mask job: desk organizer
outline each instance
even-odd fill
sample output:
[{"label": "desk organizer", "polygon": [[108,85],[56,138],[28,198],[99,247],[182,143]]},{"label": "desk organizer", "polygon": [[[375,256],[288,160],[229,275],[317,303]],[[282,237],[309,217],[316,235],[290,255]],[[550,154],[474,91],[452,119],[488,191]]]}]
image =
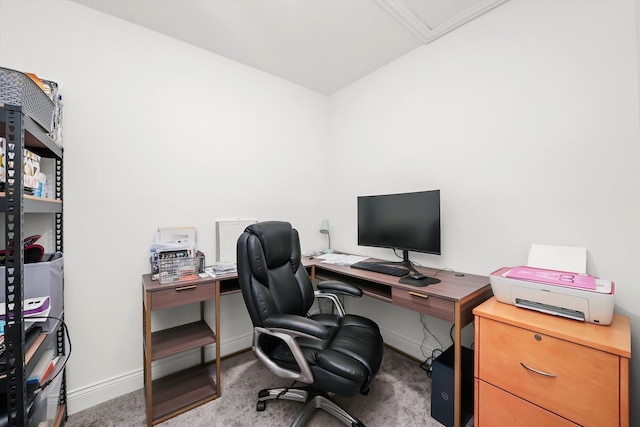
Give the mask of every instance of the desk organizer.
[{"label": "desk organizer", "polygon": [[[21,72],[5,68],[0,67],[0,103],[23,107],[23,112],[28,115],[48,132],[52,132],[54,128],[54,120],[55,106],[52,100],[29,76]],[[57,92],[57,84],[47,81],[43,81],[50,85],[56,86],[51,88]]]},{"label": "desk organizer", "polygon": [[197,256],[184,256],[164,258],[159,258],[157,261],[159,272],[159,277],[158,279],[161,284],[175,283],[180,281],[198,279],[198,274],[204,272],[205,258],[202,252],[198,251]]},{"label": "desk organizer", "polygon": [[[50,296],[51,308],[49,316],[61,318],[63,313],[63,256],[52,261],[24,264],[24,281],[23,299]],[[45,322],[37,324],[42,327],[43,332],[48,333],[56,326],[57,319],[50,319]],[[4,304],[6,299],[4,286],[0,286],[0,304]],[[2,266],[0,269],[0,283],[5,283],[6,267]],[[45,254],[47,260],[50,254]]]}]

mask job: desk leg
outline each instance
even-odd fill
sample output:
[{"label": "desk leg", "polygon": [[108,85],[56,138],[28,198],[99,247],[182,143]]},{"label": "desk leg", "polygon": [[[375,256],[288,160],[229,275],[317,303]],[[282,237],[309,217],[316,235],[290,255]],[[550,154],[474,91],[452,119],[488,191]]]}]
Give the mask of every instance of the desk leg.
[{"label": "desk leg", "polygon": [[215,299],[215,336],[216,340],[215,344],[216,358],[216,391],[219,398],[221,395],[221,383],[220,342],[220,298],[221,280],[216,280]]},{"label": "desk leg", "polygon": [[152,345],[151,338],[151,292],[145,292],[143,296],[143,324],[144,344],[143,355],[144,385],[145,392],[146,414],[147,426],[153,426],[152,380],[151,365],[151,349]]},{"label": "desk leg", "polygon": [[454,355],[455,356],[454,363],[454,426],[458,427],[462,427],[461,410],[462,364],[461,333],[462,327],[461,310],[460,303],[456,302],[454,306]]},{"label": "desk leg", "polygon": [[[205,302],[201,300],[200,305],[200,319],[201,321],[205,321]],[[205,348],[203,345],[200,349],[201,361],[201,365],[205,365]]]}]

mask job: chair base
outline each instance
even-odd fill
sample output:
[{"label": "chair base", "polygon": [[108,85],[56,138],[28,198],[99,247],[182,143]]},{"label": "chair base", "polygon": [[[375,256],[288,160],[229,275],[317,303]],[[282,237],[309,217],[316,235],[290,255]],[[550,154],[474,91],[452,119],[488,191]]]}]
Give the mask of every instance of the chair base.
[{"label": "chair base", "polygon": [[258,401],[256,406],[256,410],[261,411],[265,410],[267,401],[280,399],[302,402],[304,403],[290,427],[301,427],[305,425],[316,409],[322,409],[348,426],[355,427],[365,427],[365,425],[342,408],[325,392],[308,387],[299,387],[297,388],[283,388],[267,389],[261,390],[258,394]]}]

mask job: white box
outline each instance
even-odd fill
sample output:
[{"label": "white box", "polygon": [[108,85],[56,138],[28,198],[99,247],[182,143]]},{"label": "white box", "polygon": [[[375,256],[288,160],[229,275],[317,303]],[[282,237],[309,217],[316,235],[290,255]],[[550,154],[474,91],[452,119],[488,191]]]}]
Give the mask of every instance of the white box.
[{"label": "white box", "polygon": [[196,229],[193,227],[175,227],[173,228],[159,228],[157,234],[156,238],[156,242],[175,243],[192,244],[195,249],[196,242]]},{"label": "white box", "polygon": [[236,257],[236,247],[237,241],[240,236],[248,226],[257,222],[257,219],[218,219],[215,224],[216,226],[216,261],[220,263],[225,263],[234,264],[237,262]]}]

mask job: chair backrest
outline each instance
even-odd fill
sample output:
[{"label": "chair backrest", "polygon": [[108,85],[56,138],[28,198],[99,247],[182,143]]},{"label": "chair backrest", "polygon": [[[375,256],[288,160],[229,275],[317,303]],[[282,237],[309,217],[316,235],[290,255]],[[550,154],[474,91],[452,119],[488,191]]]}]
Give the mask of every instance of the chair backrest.
[{"label": "chair backrest", "polygon": [[298,232],[288,222],[274,221],[267,221],[250,225],[239,238],[237,244],[237,258],[238,278],[243,297],[254,326],[263,326],[264,320],[273,314],[292,314],[306,316],[314,300],[314,291],[308,274],[301,262],[301,252]]}]

